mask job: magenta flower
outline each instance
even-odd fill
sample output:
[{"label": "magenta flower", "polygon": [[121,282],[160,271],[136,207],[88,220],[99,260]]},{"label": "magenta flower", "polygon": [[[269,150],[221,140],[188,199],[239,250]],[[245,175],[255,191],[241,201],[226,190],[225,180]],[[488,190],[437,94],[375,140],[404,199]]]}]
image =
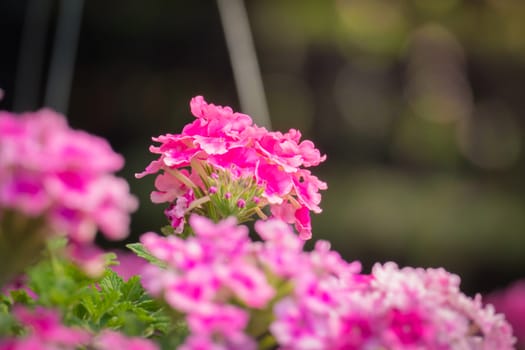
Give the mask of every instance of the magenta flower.
[{"label": "magenta flower", "polygon": [[486,298],[486,302],[494,305],[495,309],[505,315],[508,321],[512,326],[515,334],[521,347],[525,347],[525,280],[520,280],[515,282],[507,288],[490,294]]},{"label": "magenta flower", "polygon": [[[234,215],[241,223],[256,214],[264,218],[261,208],[270,206],[272,215],[294,225],[301,237],[308,240],[311,236],[310,212],[321,213],[319,191],[328,187],[305,168],[319,165],[327,156],[322,156],[311,141],[300,141],[301,135],[299,131],[292,129],[287,133],[271,132],[254,124],[249,116],[235,112],[230,108],[206,103],[201,96],[196,96],[190,103],[191,112],[197,119],[184,128],[181,134],[167,134],[152,139],[161,145],[149,147],[151,152],[161,156],[136,177],[158,173],[151,199],[154,203],[164,202],[171,203],[166,214],[176,233],[182,232],[186,218],[191,211],[218,220]],[[206,205],[211,205],[215,208],[206,210]],[[192,196],[187,195],[192,190]]]},{"label": "magenta flower", "polygon": [[91,339],[91,335],[87,332],[83,330],[69,327],[62,325],[58,312],[40,307],[34,310],[30,310],[23,307],[16,307],[14,310],[14,315],[23,326],[29,331],[25,337],[0,340],[0,349],[24,350],[25,349],[44,350],[67,349],[75,349],[82,345],[87,345]]},{"label": "magenta flower", "polygon": [[48,109],[44,109],[36,112],[17,115],[6,112],[0,112],[0,215],[2,222],[0,229],[1,248],[4,258],[11,252],[23,256],[22,239],[33,247],[20,262],[16,263],[17,256],[12,256],[12,265],[18,267],[16,271],[0,273],[4,279],[24,267],[23,261],[38,256],[39,251],[34,248],[41,246],[45,237],[61,235],[66,236],[74,245],[90,245],[99,229],[108,239],[122,239],[128,235],[129,214],[137,208],[137,201],[129,192],[128,183],[123,179],[115,177],[113,173],[122,168],[124,162],[122,157],[113,151],[106,140],[82,131],[70,129],[64,117]]},{"label": "magenta flower", "polygon": [[234,220],[226,220],[216,225],[204,217],[192,216],[190,222],[197,236],[183,240],[175,236],[161,237],[153,233],[147,233],[141,237],[141,241],[150,253],[169,264],[168,271],[150,266],[144,277],[144,285],[152,294],[157,295],[162,292],[166,301],[174,308],[187,313],[209,308],[215,303],[223,303],[233,297],[238,299],[250,307],[259,308],[264,306],[274,295],[274,290],[268,283],[263,272],[255,263],[253,255],[253,249],[246,227],[236,225]]}]

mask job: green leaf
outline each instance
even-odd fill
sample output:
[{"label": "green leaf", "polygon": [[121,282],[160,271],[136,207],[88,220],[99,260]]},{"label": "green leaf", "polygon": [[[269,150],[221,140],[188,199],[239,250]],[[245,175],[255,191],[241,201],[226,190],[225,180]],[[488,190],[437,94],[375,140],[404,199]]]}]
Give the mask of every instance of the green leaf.
[{"label": "green leaf", "polygon": [[[0,337],[20,335],[25,331],[12,316],[12,308],[14,304],[45,307],[60,310],[64,325],[81,327],[96,334],[104,329],[110,329],[131,336],[154,338],[158,341],[168,339],[171,344],[179,344],[187,333],[185,324],[180,324],[180,321],[173,322],[170,308],[148,295],[141,284],[139,275],[125,281],[111,269],[106,269],[103,275],[97,278],[89,277],[77,266],[69,260],[60,252],[63,242],[57,241],[50,246],[46,257],[26,271],[27,286],[38,295],[35,300],[23,289],[13,291],[8,295],[0,294]],[[156,259],[144,249],[141,244],[133,244],[130,248],[138,255],[158,265],[165,265],[162,261]],[[107,262],[111,263],[112,258],[109,254]]]},{"label": "green leaf", "polygon": [[[125,281],[111,269],[107,269],[101,277],[95,279],[88,276],[77,266],[60,254],[50,254],[48,258],[27,270],[28,285],[39,297],[33,302],[24,290],[19,290],[12,293],[10,298],[4,297],[0,302],[0,306],[4,305],[4,310],[0,309],[0,322],[3,314],[8,314],[11,307],[11,298],[15,303],[34,304],[60,310],[65,324],[82,327],[96,333],[104,329],[110,329],[121,332],[129,336],[146,337],[170,333],[170,318],[159,303],[147,294],[140,283],[140,278],[136,276]],[[9,318],[4,317],[4,329],[10,329]]]},{"label": "green leaf", "polygon": [[167,350],[175,349],[184,342],[186,338],[189,334],[189,330],[186,322],[182,321],[178,321],[171,324],[171,328],[170,332],[163,336],[158,339],[162,349]]},{"label": "green leaf", "polygon": [[143,258],[149,262],[158,266],[162,268],[166,268],[166,263],[161,260],[157,258],[147,251],[141,243],[134,243],[130,244],[127,244],[126,247],[133,251],[136,255],[142,258]]},{"label": "green leaf", "polygon": [[102,292],[108,292],[119,291],[122,286],[124,283],[122,279],[116,273],[112,273],[108,271],[99,283]]}]

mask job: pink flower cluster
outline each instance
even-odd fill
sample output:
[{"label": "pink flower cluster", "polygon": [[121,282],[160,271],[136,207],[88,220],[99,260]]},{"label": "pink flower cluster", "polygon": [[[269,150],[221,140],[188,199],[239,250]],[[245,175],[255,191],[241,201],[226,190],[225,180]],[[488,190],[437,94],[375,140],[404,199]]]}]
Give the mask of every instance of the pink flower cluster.
[{"label": "pink flower cluster", "polygon": [[172,308],[184,313],[191,333],[182,349],[256,349],[256,343],[244,333],[249,321],[249,313],[241,307],[232,304],[233,299],[250,308],[262,309],[274,297],[275,291],[267,280],[263,270],[258,266],[254,249],[245,226],[237,226],[234,217],[216,224],[206,218],[193,215],[190,219],[190,224],[196,234],[184,240],[176,236],[161,237],[153,233],[146,233],[141,237],[141,241],[146,249],[157,258],[167,263],[166,269],[151,265],[143,273],[143,285],[149,293],[165,300]]},{"label": "pink flower cluster", "polygon": [[98,229],[110,239],[122,239],[128,235],[129,214],[137,208],[138,202],[129,192],[129,186],[125,180],[115,177],[112,173],[122,168],[124,161],[120,155],[114,152],[108,142],[102,138],[80,131],[70,129],[64,117],[47,108],[36,112],[17,115],[6,112],[0,112],[0,218],[10,212],[17,212],[28,217],[45,219],[52,234],[65,235],[75,244],[82,245],[92,242]]},{"label": "pink flower cluster", "polygon": [[[327,188],[326,184],[313,175],[306,168],[318,165],[325,159],[311,141],[300,141],[301,133],[293,128],[284,134],[280,132],[271,132],[254,124],[248,115],[234,112],[231,108],[208,104],[200,95],[190,100],[191,113],[196,117],[195,121],[185,126],[181,134],[167,134],[152,139],[162,145],[150,146],[150,152],[161,155],[159,159],[153,161],[138,177],[163,171],[157,178],[155,184],[156,188],[151,197],[153,202],[158,203],[166,202],[173,203],[169,214],[174,227],[180,232],[184,223],[184,216],[198,191],[187,181],[181,180],[179,169],[192,169],[186,173],[185,179],[195,179],[196,187],[205,194],[215,194],[217,190],[216,181],[217,173],[226,172],[232,181],[244,178],[253,179],[256,185],[262,191],[261,198],[239,196],[232,198],[232,193],[227,191],[219,192],[227,199],[232,199],[241,209],[254,202],[259,208],[269,204],[273,216],[294,224],[303,239],[309,239],[311,235],[310,212],[321,213],[319,205],[321,198],[319,191]],[[208,170],[204,175],[202,169]]]},{"label": "pink flower cluster", "polygon": [[57,311],[40,307],[32,310],[20,306],[14,308],[14,314],[16,318],[26,330],[27,334],[21,337],[5,339],[0,339],[0,350],[73,350],[87,347],[94,350],[114,350],[118,349],[139,350],[156,350],[159,348],[155,344],[150,341],[140,338],[129,338],[117,332],[106,330],[98,335],[93,335],[87,331],[77,328],[67,327],[61,323],[60,316]]},{"label": "pink flower cluster", "polygon": [[496,314],[490,305],[484,308],[479,295],[472,299],[461,293],[459,289],[460,278],[441,269],[404,268],[400,270],[395,263],[375,264],[370,275],[350,275],[335,277],[334,273],[321,278],[302,274],[294,277],[295,290],[293,294],[278,302],[275,307],[276,319],[270,328],[279,343],[286,349],[440,349],[514,349],[515,340],[512,335],[512,329],[501,314]]},{"label": "pink flower cluster", "polygon": [[512,349],[514,342],[510,326],[490,306],[483,308],[480,297],[472,299],[459,292],[459,277],[440,269],[400,269],[393,263],[374,266],[371,274],[360,274],[361,265],[357,262],[348,263],[324,241],[319,241],[312,252],[303,252],[303,243],[284,222],[278,220],[258,221],[255,226],[263,242],[253,242],[249,239],[247,227],[235,225],[233,218],[215,224],[205,218],[193,216],[189,219],[196,236],[184,240],[176,236],[162,237],[149,232],[140,239],[146,249],[156,257],[166,263],[166,268],[149,265],[145,272],[143,283],[150,293],[165,300],[171,307],[185,315],[190,329],[190,335],[182,349],[256,349],[256,341],[270,336],[281,349],[490,349]]}]

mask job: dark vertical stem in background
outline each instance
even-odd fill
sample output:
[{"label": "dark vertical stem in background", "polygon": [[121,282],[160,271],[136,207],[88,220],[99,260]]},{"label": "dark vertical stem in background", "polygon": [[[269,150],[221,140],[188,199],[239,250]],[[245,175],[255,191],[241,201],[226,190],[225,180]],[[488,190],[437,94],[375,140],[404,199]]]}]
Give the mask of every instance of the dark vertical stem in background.
[{"label": "dark vertical stem in background", "polygon": [[29,110],[39,107],[39,92],[41,85],[42,74],[44,62],[46,38],[47,36],[52,4],[50,0],[29,0],[28,3],[24,23],[15,80],[14,103],[13,109],[16,111]]},{"label": "dark vertical stem in background", "polygon": [[79,32],[82,16],[83,0],[61,0],[56,33],[55,35],[44,102],[45,105],[53,108],[62,113],[67,113],[71,88],[73,77]]},{"label": "dark vertical stem in background", "polygon": [[256,53],[250,28],[246,9],[242,0],[217,0],[218,7],[225,36],[241,108],[244,113],[250,114],[256,123],[261,126],[271,128],[271,124],[262,80]]}]

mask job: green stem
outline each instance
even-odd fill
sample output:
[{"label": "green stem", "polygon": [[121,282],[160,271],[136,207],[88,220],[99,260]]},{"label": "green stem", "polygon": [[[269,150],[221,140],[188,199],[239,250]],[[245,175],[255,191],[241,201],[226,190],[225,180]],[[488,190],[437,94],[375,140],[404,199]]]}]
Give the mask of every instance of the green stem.
[{"label": "green stem", "polygon": [[188,177],[181,173],[178,169],[173,169],[167,168],[164,170],[168,172],[168,173],[176,178],[184,184],[190,188],[196,189],[197,187]]},{"label": "green stem", "polygon": [[4,263],[0,264],[0,288],[12,281],[15,277],[24,271],[27,267],[36,262],[45,246],[45,233],[43,229],[44,223],[42,219],[30,219],[14,212],[3,212],[0,224],[0,255]]},{"label": "green stem", "polygon": [[262,220],[266,220],[268,218],[262,211],[259,207],[255,207],[254,209],[257,214]]},{"label": "green stem", "polygon": [[205,196],[203,197],[202,197],[193,201],[186,210],[186,214],[187,213],[191,211],[195,208],[200,206],[200,205],[210,201],[210,197],[209,196]]},{"label": "green stem", "polygon": [[275,349],[275,348],[277,344],[276,340],[271,334],[267,333],[268,334],[263,335],[259,341],[259,344],[258,349],[261,350],[271,349]]}]

